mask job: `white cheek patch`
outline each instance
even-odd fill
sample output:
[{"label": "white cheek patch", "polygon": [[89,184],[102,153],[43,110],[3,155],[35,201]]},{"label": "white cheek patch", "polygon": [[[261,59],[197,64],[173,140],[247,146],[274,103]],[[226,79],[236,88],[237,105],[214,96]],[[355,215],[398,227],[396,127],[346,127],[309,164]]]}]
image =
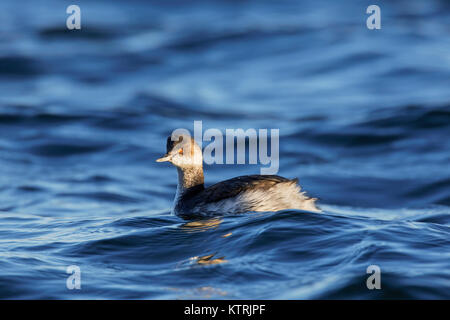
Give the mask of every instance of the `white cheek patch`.
[{"label": "white cheek patch", "polygon": [[177,166],[181,167],[194,166],[202,166],[203,159],[202,154],[202,152],[199,146],[195,144],[195,145],[190,144],[182,147],[183,152],[181,153],[177,153],[172,159],[172,163]]}]

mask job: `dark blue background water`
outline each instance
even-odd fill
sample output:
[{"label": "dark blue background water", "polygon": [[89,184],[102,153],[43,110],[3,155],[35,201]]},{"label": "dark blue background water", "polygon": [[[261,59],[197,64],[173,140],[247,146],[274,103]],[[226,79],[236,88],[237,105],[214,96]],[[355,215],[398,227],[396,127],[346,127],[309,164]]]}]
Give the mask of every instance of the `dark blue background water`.
[{"label": "dark blue background water", "polygon": [[[81,7],[82,31],[67,31],[65,10],[73,1],[0,1],[0,297],[25,299],[196,298],[238,299],[383,298],[450,298],[450,141],[450,3],[446,1],[377,1],[382,13],[382,30],[367,30],[365,9],[372,1],[75,1]],[[176,184],[176,172],[171,166],[153,161],[164,152],[166,135],[177,127],[192,129],[193,120],[202,120],[204,128],[280,128],[280,176],[297,177],[309,195],[319,197],[324,214],[291,211],[227,217],[201,224],[191,223],[169,215]],[[259,166],[206,165],[206,184],[240,175],[259,173]],[[366,289],[366,268],[373,263],[381,268],[382,291]],[[77,264],[81,269],[82,290],[66,289],[66,267]],[[220,264],[206,265],[196,258],[212,254]]]}]

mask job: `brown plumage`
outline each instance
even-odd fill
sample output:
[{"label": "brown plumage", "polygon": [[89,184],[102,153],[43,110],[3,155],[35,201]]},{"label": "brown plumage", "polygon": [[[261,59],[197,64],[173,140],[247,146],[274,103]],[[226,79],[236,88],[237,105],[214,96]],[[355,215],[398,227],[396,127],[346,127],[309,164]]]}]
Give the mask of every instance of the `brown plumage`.
[{"label": "brown plumage", "polygon": [[320,212],[314,203],[317,199],[307,197],[298,184],[298,179],[289,179],[275,175],[252,175],[242,176],[223,181],[206,188],[204,184],[201,150],[192,138],[188,137],[181,138],[173,143],[170,136],[167,143],[167,154],[162,158],[158,159],[159,162],[164,161],[172,162],[177,167],[178,175],[178,186],[172,212],[184,218],[191,218],[197,216],[207,216],[243,213],[253,211],[277,211],[287,209],[299,209]]}]

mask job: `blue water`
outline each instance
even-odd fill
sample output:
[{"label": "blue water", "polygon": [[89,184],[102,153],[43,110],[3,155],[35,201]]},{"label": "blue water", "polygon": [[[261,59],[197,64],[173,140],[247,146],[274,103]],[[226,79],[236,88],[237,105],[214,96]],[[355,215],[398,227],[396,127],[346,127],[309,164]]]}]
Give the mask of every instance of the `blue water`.
[{"label": "blue water", "polygon": [[[381,1],[382,30],[368,30],[365,24],[368,1],[77,1],[82,13],[82,31],[67,31],[65,24],[68,1],[0,1],[0,243],[0,299],[333,299],[450,298],[450,5],[448,1]],[[280,175],[298,179],[310,196],[319,197],[323,214],[295,211],[229,216],[201,222],[185,221],[169,214],[176,186],[176,171],[168,165],[153,161],[165,152],[165,138],[174,128],[193,128],[193,120],[203,120],[203,128],[280,128]],[[242,174],[259,174],[259,165],[209,165],[205,167],[207,185]],[[381,270],[381,290],[367,290],[367,266],[378,265]],[[66,288],[67,266],[76,265],[81,268],[81,290]]]}]

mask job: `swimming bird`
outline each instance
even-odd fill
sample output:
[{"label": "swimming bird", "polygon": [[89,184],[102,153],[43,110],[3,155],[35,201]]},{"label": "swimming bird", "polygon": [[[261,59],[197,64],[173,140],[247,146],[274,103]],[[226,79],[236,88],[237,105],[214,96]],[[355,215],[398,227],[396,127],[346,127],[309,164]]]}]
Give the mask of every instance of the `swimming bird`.
[{"label": "swimming bird", "polygon": [[251,175],[241,176],[220,182],[208,187],[204,186],[203,158],[201,149],[192,137],[185,135],[180,135],[173,141],[171,136],[167,137],[166,154],[155,161],[160,162],[171,162],[178,170],[178,183],[172,213],[185,219],[189,219],[197,217],[205,217],[228,214],[238,214],[248,212],[277,211],[287,209],[298,209],[316,212],[322,211],[315,204],[317,199],[307,197],[298,184],[298,179],[289,179],[275,175]]}]

